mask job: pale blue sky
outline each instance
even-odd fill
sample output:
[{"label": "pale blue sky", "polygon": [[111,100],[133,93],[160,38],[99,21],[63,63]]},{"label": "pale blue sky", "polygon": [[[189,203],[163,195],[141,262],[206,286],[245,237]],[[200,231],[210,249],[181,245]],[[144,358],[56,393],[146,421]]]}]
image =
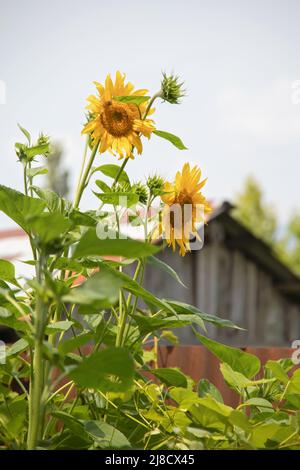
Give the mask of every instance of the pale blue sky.
[{"label": "pale blue sky", "polygon": [[[174,70],[185,80],[188,96],[179,107],[158,103],[155,118],[157,128],[170,131],[181,136],[189,150],[183,153],[154,136],[149,143],[145,142],[145,154],[129,164],[128,171],[135,179],[155,171],[169,177],[186,161],[198,163],[209,178],[206,191],[208,197],[215,200],[231,199],[241,186],[246,174],[253,173],[264,187],[267,198],[276,205],[283,222],[294,207],[300,209],[298,196],[299,179],[300,105],[291,104],[291,87],[293,82],[300,79],[300,2],[289,0],[237,1],[223,0],[105,1],[101,0],[71,1],[46,0],[9,1],[1,0],[0,25],[0,79],[6,83],[6,104],[0,104],[0,139],[1,183],[22,189],[21,169],[14,156],[14,142],[21,138],[16,125],[18,121],[35,135],[41,130],[62,141],[66,148],[67,163],[72,167],[73,179],[79,167],[84,141],[80,134],[84,117],[85,97],[93,91],[92,80],[103,81],[107,73],[121,69],[137,87],[147,87],[154,93],[159,87],[161,70]],[[85,207],[97,205],[97,200],[91,196],[84,201]],[[113,157],[104,155],[98,158],[103,162],[113,162]],[[0,229],[8,225],[8,220],[0,215]]]}]

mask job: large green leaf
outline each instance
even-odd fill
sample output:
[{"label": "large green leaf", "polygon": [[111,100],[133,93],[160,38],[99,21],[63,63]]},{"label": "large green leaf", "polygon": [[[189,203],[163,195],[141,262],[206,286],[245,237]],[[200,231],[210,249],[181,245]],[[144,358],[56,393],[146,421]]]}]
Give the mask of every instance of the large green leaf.
[{"label": "large green leaf", "polygon": [[143,258],[158,252],[160,248],[151,244],[138,241],[129,238],[125,239],[112,239],[108,238],[104,239],[99,239],[95,229],[91,228],[83,235],[75,249],[73,257],[76,258],[80,258],[90,256],[122,256],[128,258]]},{"label": "large green leaf", "polygon": [[41,214],[46,206],[45,202],[39,199],[30,197],[23,194],[10,188],[0,185],[0,211],[2,211],[28,233],[30,230],[30,226],[28,222],[30,218]]},{"label": "large green leaf", "polygon": [[112,347],[95,353],[83,359],[82,363],[77,366],[70,371],[69,375],[79,387],[100,389],[103,392],[114,391],[118,392],[127,390],[132,386],[134,373],[134,365],[133,360],[128,350],[124,348],[116,348]]},{"label": "large green leaf", "polygon": [[[63,301],[81,305],[93,307],[94,312],[95,310],[109,308],[117,302],[119,297],[119,290],[124,284],[122,280],[111,272],[106,270],[101,270],[88,279],[81,285],[72,289],[69,294],[68,294],[63,297]],[[82,309],[81,313],[94,313],[87,309]]]},{"label": "large green leaf", "polygon": [[113,179],[115,179],[118,176],[118,178],[118,182],[121,182],[130,184],[129,178],[127,174],[124,170],[122,172],[119,176],[118,175],[119,174],[120,168],[118,165],[112,164],[105,164],[93,169],[93,173],[99,171],[104,174],[104,175]]},{"label": "large green leaf", "polygon": [[107,448],[114,449],[122,449],[131,448],[130,443],[123,433],[122,433],[117,429],[109,424],[103,421],[82,421],[84,426],[84,430],[102,450]]},{"label": "large green leaf", "polygon": [[168,132],[159,130],[154,130],[153,133],[158,136],[169,141],[170,142],[176,147],[181,150],[187,150],[187,149],[180,138],[179,137]]},{"label": "large green leaf", "polygon": [[229,320],[224,319],[217,316],[205,313],[200,310],[194,306],[181,302],[167,299],[168,304],[172,306],[175,311],[180,314],[193,314],[197,315],[205,322],[211,323],[217,326],[221,327],[232,328],[236,329],[243,330],[243,328],[241,328]]},{"label": "large green leaf", "polygon": [[39,238],[42,243],[48,243],[52,241],[57,239],[68,231],[72,227],[72,222],[68,218],[64,217],[61,213],[57,212],[50,213],[44,213],[31,219],[29,222],[29,225],[31,229]]},{"label": "large green leaf", "polygon": [[199,340],[216,356],[222,361],[228,364],[234,371],[239,372],[249,379],[256,375],[259,371],[261,366],[260,360],[255,356],[239,349],[224,345],[197,333],[196,334]]}]

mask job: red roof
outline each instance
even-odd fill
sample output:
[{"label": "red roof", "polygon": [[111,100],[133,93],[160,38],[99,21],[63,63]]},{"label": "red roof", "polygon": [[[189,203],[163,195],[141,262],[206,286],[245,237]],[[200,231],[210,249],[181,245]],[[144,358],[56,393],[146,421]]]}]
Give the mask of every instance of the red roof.
[{"label": "red roof", "polygon": [[27,235],[25,231],[19,228],[11,228],[13,229],[8,229],[1,231],[0,232],[0,239],[12,238],[17,237],[26,237]]}]

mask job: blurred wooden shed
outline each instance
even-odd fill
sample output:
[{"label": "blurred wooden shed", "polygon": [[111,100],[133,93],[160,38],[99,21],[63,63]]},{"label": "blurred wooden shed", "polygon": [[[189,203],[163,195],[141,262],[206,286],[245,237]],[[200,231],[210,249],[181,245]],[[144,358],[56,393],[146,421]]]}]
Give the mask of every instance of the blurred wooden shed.
[{"label": "blurred wooden shed", "polygon": [[[290,347],[293,340],[300,339],[300,279],[276,257],[268,245],[256,237],[230,214],[233,207],[230,203],[226,202],[213,212],[205,229],[204,245],[202,249],[193,251],[182,258],[167,248],[160,253],[159,257],[175,269],[188,288],[185,288],[176,282],[173,278],[151,266],[147,267],[144,286],[162,298],[172,298],[195,305],[204,312],[217,315],[231,320],[246,329],[246,332],[210,327],[209,334],[215,339],[237,346],[285,346]],[[197,339],[190,328],[186,328],[179,334],[182,344],[197,344]]]}]

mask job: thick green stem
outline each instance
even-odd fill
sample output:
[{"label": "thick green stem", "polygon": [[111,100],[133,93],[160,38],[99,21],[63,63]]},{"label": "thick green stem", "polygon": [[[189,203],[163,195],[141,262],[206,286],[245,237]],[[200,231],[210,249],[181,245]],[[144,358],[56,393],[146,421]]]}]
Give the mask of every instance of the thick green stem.
[{"label": "thick green stem", "polygon": [[[46,311],[44,303],[42,299],[38,297],[36,302],[35,321],[35,333],[34,350],[32,364],[32,380],[30,384],[29,401],[29,424],[27,440],[27,449],[32,450],[36,449],[39,438],[40,440],[43,424],[43,407],[42,398],[44,383],[44,376],[45,366],[43,356],[43,343],[45,328],[45,317]],[[37,278],[39,283],[42,283],[43,256],[41,255],[37,272]]]}]

